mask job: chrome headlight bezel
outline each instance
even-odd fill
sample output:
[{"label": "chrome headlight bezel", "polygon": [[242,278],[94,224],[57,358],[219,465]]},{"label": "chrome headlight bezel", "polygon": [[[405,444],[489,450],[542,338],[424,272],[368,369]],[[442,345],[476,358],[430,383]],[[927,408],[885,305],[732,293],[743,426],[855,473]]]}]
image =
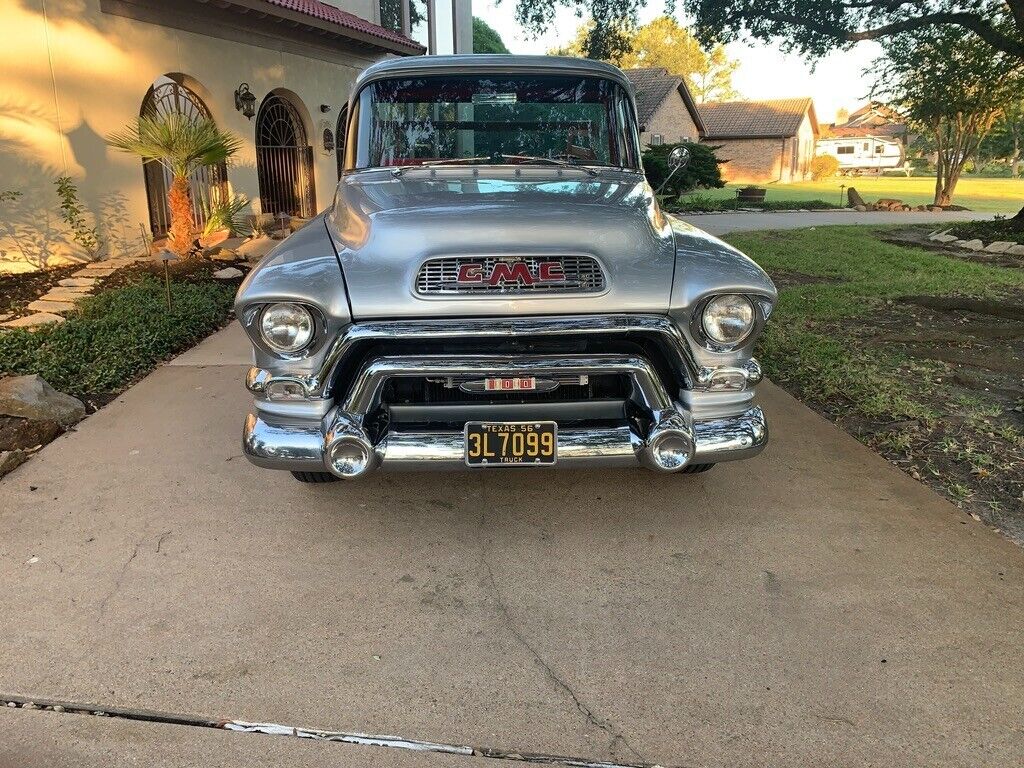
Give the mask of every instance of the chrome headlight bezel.
[{"label": "chrome headlight bezel", "polygon": [[[286,358],[298,358],[305,357],[315,345],[323,333],[324,325],[322,317],[314,308],[301,302],[282,301],[263,304],[256,308],[249,316],[247,324],[253,337],[258,339],[261,346],[275,355]],[[268,335],[267,321],[269,316],[277,310],[285,310],[305,318],[300,322],[301,328],[296,343],[289,345],[282,344]]]},{"label": "chrome headlight bezel", "polygon": [[[763,326],[770,308],[766,309],[763,297],[735,292],[724,292],[710,295],[698,302],[691,317],[690,328],[693,338],[704,347],[713,352],[731,352],[743,347],[758,333]],[[715,302],[730,298],[739,299],[750,311],[750,321],[742,335],[734,339],[723,341],[715,337],[708,329],[706,321],[706,313]]]}]

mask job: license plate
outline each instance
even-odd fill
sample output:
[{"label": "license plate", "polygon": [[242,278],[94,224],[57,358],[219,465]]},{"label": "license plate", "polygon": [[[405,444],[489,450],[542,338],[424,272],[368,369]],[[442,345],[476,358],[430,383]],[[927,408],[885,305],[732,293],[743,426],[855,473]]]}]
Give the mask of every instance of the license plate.
[{"label": "license plate", "polygon": [[557,461],[557,424],[553,422],[468,422],[465,426],[465,460],[468,466],[552,465]]}]

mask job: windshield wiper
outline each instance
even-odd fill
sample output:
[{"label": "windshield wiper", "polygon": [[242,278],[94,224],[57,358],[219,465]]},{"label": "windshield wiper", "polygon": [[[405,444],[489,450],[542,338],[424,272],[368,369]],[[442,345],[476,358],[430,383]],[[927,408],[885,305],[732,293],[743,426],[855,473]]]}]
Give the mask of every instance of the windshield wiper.
[{"label": "windshield wiper", "polygon": [[476,162],[488,161],[492,159],[491,155],[481,157],[473,157],[442,159],[427,161],[419,164],[395,167],[391,170],[392,176],[399,177],[407,170],[428,167],[441,167]]},{"label": "windshield wiper", "polygon": [[501,159],[507,159],[520,160],[526,162],[540,162],[584,171],[584,172],[593,177],[598,175],[597,171],[588,167],[575,164],[568,161],[540,156],[516,155],[499,154],[494,157]]},{"label": "windshield wiper", "polygon": [[538,162],[580,170],[593,177],[598,175],[598,172],[591,168],[573,163],[568,161],[540,156],[514,155],[498,153],[488,156],[442,159],[427,161],[422,163],[392,168],[391,172],[396,178],[401,176],[407,170],[430,167],[443,167],[478,162],[501,162],[509,160],[519,160],[525,163]]}]

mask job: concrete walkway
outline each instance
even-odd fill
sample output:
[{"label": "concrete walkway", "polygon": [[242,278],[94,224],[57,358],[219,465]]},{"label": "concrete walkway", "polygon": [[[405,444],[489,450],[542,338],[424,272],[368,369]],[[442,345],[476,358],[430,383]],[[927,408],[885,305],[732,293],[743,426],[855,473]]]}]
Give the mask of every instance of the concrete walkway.
[{"label": "concrete walkway", "polygon": [[[240,456],[239,429],[249,403],[242,384],[248,353],[235,325],[153,374],[0,482],[0,615],[3,619],[0,693],[302,726],[636,763],[685,766],[934,765],[997,766],[1019,764],[1024,754],[1020,715],[1024,708],[1024,552],[970,519],[775,387],[763,388],[774,440],[762,457],[693,477],[661,476],[642,471],[377,475],[361,483],[311,487],[251,466]],[[220,732],[215,730],[0,708],[0,765],[401,766],[482,768],[478,758]]]}]

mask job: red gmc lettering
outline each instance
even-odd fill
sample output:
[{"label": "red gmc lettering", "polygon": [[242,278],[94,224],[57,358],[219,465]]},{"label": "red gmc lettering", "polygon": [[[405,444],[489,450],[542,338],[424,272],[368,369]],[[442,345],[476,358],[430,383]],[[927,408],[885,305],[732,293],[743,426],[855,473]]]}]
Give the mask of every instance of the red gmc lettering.
[{"label": "red gmc lettering", "polygon": [[551,282],[564,281],[566,277],[561,264],[557,262],[542,262],[539,266],[539,281],[544,282]]},{"label": "red gmc lettering", "polygon": [[526,264],[522,262],[518,262],[511,264],[504,262],[500,262],[496,264],[488,282],[490,286],[495,286],[505,282],[512,282],[521,281],[526,285],[532,285],[536,282],[535,278],[531,275]]},{"label": "red gmc lettering", "polygon": [[476,264],[462,264],[459,269],[457,280],[458,283],[479,283],[483,282],[483,269],[482,265]]}]

